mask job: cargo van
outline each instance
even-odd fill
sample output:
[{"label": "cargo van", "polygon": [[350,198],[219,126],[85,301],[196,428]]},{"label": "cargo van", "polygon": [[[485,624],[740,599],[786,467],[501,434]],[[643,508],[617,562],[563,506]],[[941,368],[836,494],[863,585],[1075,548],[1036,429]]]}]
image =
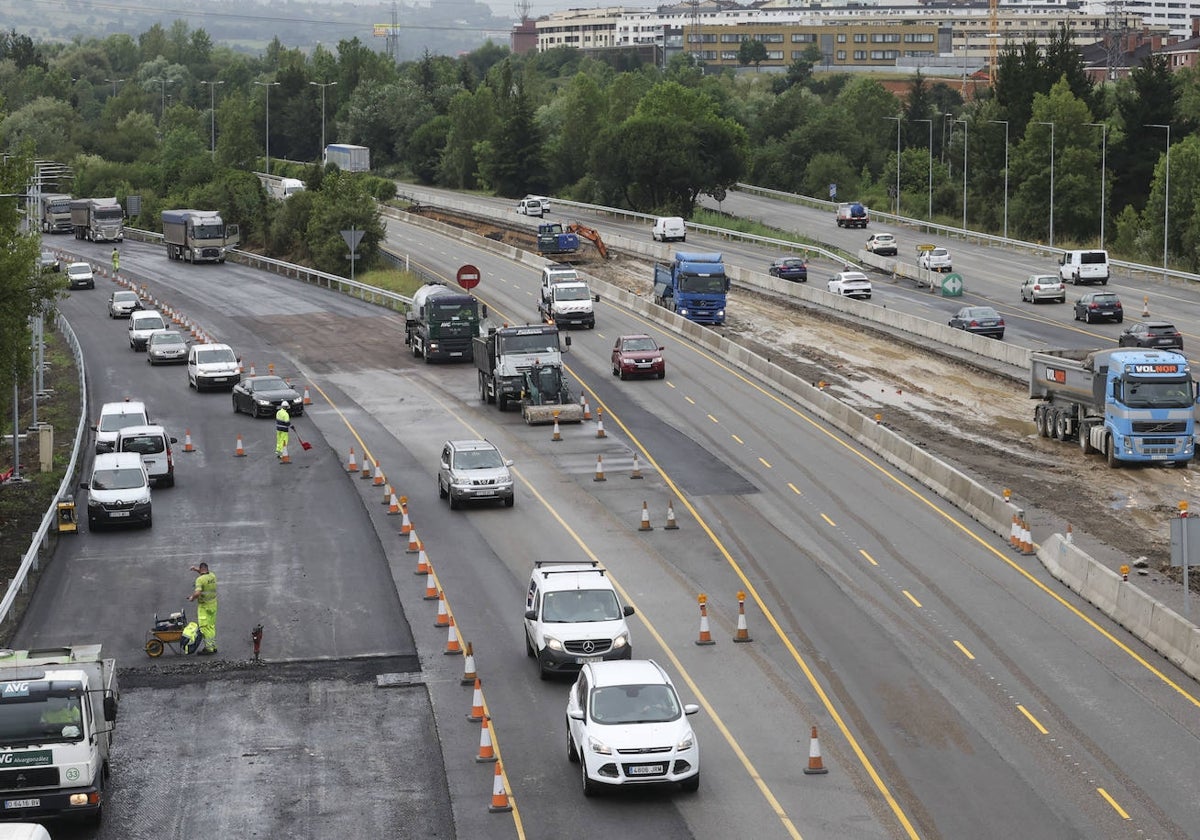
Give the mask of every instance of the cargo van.
[{"label": "cargo van", "polygon": [[573,283],[581,281],[578,272],[570,265],[559,263],[553,263],[543,267],[541,275],[541,300],[546,303],[552,299],[551,288],[560,283]]},{"label": "cargo van", "polygon": [[92,427],[96,433],[95,452],[100,453],[113,452],[119,432],[126,427],[149,424],[149,420],[145,404],[136,400],[124,400],[126,401],[104,403],[101,407],[99,419],[96,425]]},{"label": "cargo van", "polygon": [[199,391],[208,388],[230,390],[241,381],[240,360],[228,344],[200,344],[190,347],[187,363],[188,385]]},{"label": "cargo van", "polygon": [[1060,278],[1065,283],[1069,282],[1075,285],[1098,283],[1106,286],[1110,275],[1108,253],[1104,250],[1071,250],[1065,252],[1060,259]]},{"label": "cargo van", "polygon": [[674,241],[686,242],[686,226],[684,220],[680,217],[661,217],[656,219],[652,232],[652,238],[661,242]]},{"label": "cargo van", "polygon": [[132,452],[112,452],[95,455],[90,479],[81,486],[87,490],[87,514],[89,528],[93,530],[103,525],[124,525],[139,524],[152,527],[152,515],[150,481],[140,455]]},{"label": "cargo van", "polygon": [[529,216],[541,217],[550,212],[550,199],[545,197],[537,196],[528,196],[518,202],[517,208],[517,212]]},{"label": "cargo van", "polygon": [[142,425],[124,428],[119,432],[115,452],[132,452],[140,455],[150,480],[156,486],[171,487],[175,484],[172,443],[177,443],[177,439],[168,435],[165,429],[160,425]]},{"label": "cargo van", "polygon": [[35,823],[9,823],[0,825],[0,840],[51,840],[51,836],[42,825]]}]

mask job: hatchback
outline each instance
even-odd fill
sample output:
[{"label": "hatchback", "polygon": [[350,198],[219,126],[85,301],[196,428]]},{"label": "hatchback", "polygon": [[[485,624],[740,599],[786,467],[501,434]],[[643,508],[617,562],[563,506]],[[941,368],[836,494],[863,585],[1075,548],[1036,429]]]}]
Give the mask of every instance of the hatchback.
[{"label": "hatchback", "polygon": [[142,308],[141,300],[136,292],[125,290],[111,292],[108,304],[108,313],[110,318],[128,318],[132,312]]},{"label": "hatchback", "polygon": [[918,258],[918,264],[919,268],[941,272],[952,272],[952,258],[947,248],[937,247],[931,250],[923,251]]},{"label": "hatchback", "polygon": [[867,239],[866,246],[866,251],[882,256],[896,256],[898,252],[898,245],[894,235],[887,233],[874,233]]},{"label": "hatchback", "polygon": [[1064,304],[1066,299],[1065,285],[1057,275],[1033,275],[1028,277],[1022,282],[1020,290],[1021,298],[1023,302],[1027,301],[1035,304],[1041,301],[1048,300]]},{"label": "hatchback", "polygon": [[807,264],[803,259],[795,257],[785,257],[774,260],[769,268],[769,274],[787,280],[802,282],[807,282]]},{"label": "hatchback", "polygon": [[1157,321],[1136,323],[1125,329],[1118,338],[1119,347],[1164,348],[1183,350],[1183,336],[1172,323]]},{"label": "hatchback", "polygon": [[1123,320],[1123,307],[1117,295],[1111,292],[1093,292],[1081,296],[1074,304],[1074,320],[1082,320],[1089,324],[1096,320],[1108,319],[1120,324]]},{"label": "hatchback", "polygon": [[40,267],[43,272],[61,272],[61,263],[52,251],[42,251],[40,255]]},{"label": "hatchback", "polygon": [[1002,339],[1005,331],[1005,322],[1001,315],[994,308],[986,306],[971,306],[962,308],[949,320],[949,326],[979,335]]}]

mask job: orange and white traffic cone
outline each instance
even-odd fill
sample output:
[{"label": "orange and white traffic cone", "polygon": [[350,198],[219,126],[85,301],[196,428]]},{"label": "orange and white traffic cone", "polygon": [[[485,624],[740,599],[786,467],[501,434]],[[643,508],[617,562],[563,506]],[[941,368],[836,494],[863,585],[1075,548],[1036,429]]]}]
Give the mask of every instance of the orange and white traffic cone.
[{"label": "orange and white traffic cone", "polygon": [[803,771],[805,775],[815,775],[826,774],[828,770],[824,768],[820,752],[820,747],[817,732],[817,728],[814,724],[811,729],[809,757],[808,764]]},{"label": "orange and white traffic cone", "polygon": [[255,365],[251,361],[250,368],[250,374],[249,372],[250,377],[254,377],[256,376],[256,372]]},{"label": "orange and white traffic cone", "polygon": [[420,549],[420,544],[415,529],[409,530],[409,542],[406,551],[407,553],[414,554],[418,553]]},{"label": "orange and white traffic cone", "polygon": [[666,523],[663,530],[675,530],[679,529],[673,507],[673,503],[670,499],[668,502]]},{"label": "orange and white traffic cone", "polygon": [[449,627],[450,618],[445,599],[444,590],[438,589],[438,609],[434,626],[438,628]]},{"label": "orange and white traffic cone", "polygon": [[302,403],[306,406],[309,405],[313,405],[312,400],[309,392],[309,388],[306,386],[303,393]]},{"label": "orange and white traffic cone", "polygon": [[552,442],[560,442],[562,439],[559,422],[559,411],[554,411],[554,420],[552,438]]},{"label": "orange and white traffic cone", "polygon": [[268,363],[268,375],[274,375],[275,371],[275,367],[273,363]]},{"label": "orange and white traffic cone", "polygon": [[1032,537],[1031,529],[1028,522],[1023,520],[1023,534],[1022,553],[1025,555],[1033,555],[1035,551],[1034,543]]},{"label": "orange and white traffic cone", "polygon": [[399,503],[402,516],[402,521],[400,529],[400,534],[408,534],[414,529],[410,521],[408,513],[406,499],[401,499]]},{"label": "orange and white traffic cone", "polygon": [[383,472],[379,463],[375,461],[375,468],[372,480],[372,486],[383,486],[385,483],[385,477]]},{"label": "orange and white traffic cone", "polygon": [[280,464],[289,464],[291,463],[289,454],[288,449],[285,443],[278,459]]},{"label": "orange and white traffic cone", "polygon": [[436,578],[432,571],[431,564],[426,579],[426,588],[423,596],[423,600],[431,601],[440,599],[441,597]]},{"label": "orange and white traffic cone", "polygon": [[633,466],[630,478],[633,479],[643,479],[643,476],[641,472],[638,454],[635,450],[633,453]]},{"label": "orange and white traffic cone", "polygon": [[385,506],[389,506],[393,493],[393,489],[390,483],[385,483],[381,503]]},{"label": "orange and white traffic cone", "polygon": [[461,686],[471,685],[477,678],[476,665],[473,653],[472,642],[465,642],[464,657],[464,674],[460,681]]},{"label": "orange and white traffic cone", "polygon": [[1018,515],[1014,513],[1012,516],[1009,541],[1011,548],[1016,549],[1018,548],[1019,529],[1018,522]]},{"label": "orange and white traffic cone", "polygon": [[598,407],[597,414],[597,419],[596,438],[606,438],[606,433],[603,424],[603,416],[602,409]]},{"label": "orange and white traffic cone", "polygon": [[653,530],[648,511],[647,502],[643,501],[640,525],[639,526],[639,531],[648,531]]},{"label": "orange and white traffic cone", "polygon": [[738,608],[738,616],[736,633],[733,639],[734,643],[744,643],[752,641],[748,631],[745,613],[745,603],[746,593],[742,591],[737,592]]},{"label": "orange and white traffic cone", "polygon": [[244,457],[246,455],[243,444],[242,436],[238,433],[236,440],[235,457]]},{"label": "orange and white traffic cone", "polygon": [[350,474],[356,472],[358,468],[355,452],[353,447],[350,447],[347,466],[347,470]]},{"label": "orange and white traffic cone", "polygon": [[590,407],[585,394],[581,392],[580,401],[583,411],[583,420],[591,420],[592,418]]},{"label": "orange and white traffic cone", "polygon": [[467,715],[468,720],[479,722],[484,718],[485,714],[483,703],[483,697],[481,687],[481,681],[477,676],[473,682],[474,687],[473,691],[471,712]]},{"label": "orange and white traffic cone", "polygon": [[1069,545],[1073,543],[1073,532],[1072,525],[1069,523],[1067,524],[1066,541]]},{"label": "orange and white traffic cone", "polygon": [[461,647],[453,614],[449,614],[449,623],[447,643],[445,650],[443,651],[444,655],[461,655]]},{"label": "orange and white traffic cone", "polygon": [[190,453],[195,451],[190,433],[190,429],[185,429],[185,442],[183,450],[185,452]]},{"label": "orange and white traffic cone", "polygon": [[[373,474],[371,459],[364,454],[364,458],[360,474],[360,478],[365,479],[371,479]],[[378,469],[378,464],[376,461],[375,465]]]},{"label": "orange and white traffic cone", "polygon": [[418,554],[418,562],[414,574],[419,575],[429,575],[431,568],[428,561],[428,557],[424,547],[423,542],[421,542]]},{"label": "orange and white traffic cone", "polygon": [[704,594],[699,594],[698,599],[700,614],[700,623],[699,636],[695,643],[700,646],[706,646],[715,644],[710,632],[706,606],[708,597]]},{"label": "orange and white traffic cone", "polygon": [[481,719],[481,729],[479,753],[475,759],[477,763],[491,763],[497,760],[493,747],[490,733],[489,720],[485,714]]},{"label": "orange and white traffic cone", "polygon": [[511,812],[512,807],[505,789],[501,763],[497,762],[495,765],[493,788],[491,803],[488,810],[492,813]]},{"label": "orange and white traffic cone", "polygon": [[597,455],[597,462],[594,477],[594,481],[607,481],[604,472],[602,459],[602,455]]},{"label": "orange and white traffic cone", "polygon": [[398,500],[393,490],[390,495],[388,515],[399,515],[401,512],[401,508]]}]

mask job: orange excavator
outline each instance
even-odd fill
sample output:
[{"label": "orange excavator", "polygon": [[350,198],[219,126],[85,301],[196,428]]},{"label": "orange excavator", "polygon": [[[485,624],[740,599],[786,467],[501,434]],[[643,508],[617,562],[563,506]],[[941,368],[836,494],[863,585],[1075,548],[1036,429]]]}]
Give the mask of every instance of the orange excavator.
[{"label": "orange excavator", "polygon": [[593,243],[602,259],[606,260],[608,256],[607,248],[604,243],[599,233],[594,229],[577,222],[574,222],[566,226],[566,231],[587,239]]}]

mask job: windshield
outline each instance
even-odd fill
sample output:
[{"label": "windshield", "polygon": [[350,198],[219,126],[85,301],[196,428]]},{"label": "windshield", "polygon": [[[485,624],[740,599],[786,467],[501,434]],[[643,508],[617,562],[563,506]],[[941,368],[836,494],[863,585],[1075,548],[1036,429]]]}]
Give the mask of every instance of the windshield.
[{"label": "windshield", "polygon": [[219,222],[215,223],[194,224],[192,227],[192,234],[195,239],[220,239],[224,238],[224,224]]},{"label": "windshield", "polygon": [[658,351],[658,346],[654,340],[648,337],[638,338],[628,339],[623,342],[622,349],[625,351]]},{"label": "windshield", "polygon": [[92,478],[91,488],[95,490],[120,490],[139,489],[145,486],[145,480],[142,470],[130,468],[116,468],[112,469],[103,469],[95,471]]},{"label": "windshield", "polygon": [[115,221],[123,220],[124,214],[123,209],[118,205],[113,206],[106,206],[98,208],[94,211],[94,215],[97,220],[108,221]]},{"label": "windshield", "polygon": [[0,704],[0,747],[14,746],[63,741],[78,741],[82,739],[82,712],[81,701],[82,687],[76,683],[67,684],[67,688],[51,688],[45,683],[32,682],[27,684],[26,693],[15,696],[6,693]]},{"label": "windshield", "polygon": [[557,300],[564,301],[571,301],[586,300],[590,299],[589,290],[585,287],[569,287],[557,286],[554,293]]},{"label": "windshield", "polygon": [[560,353],[558,333],[539,333],[526,335],[503,335],[499,341],[501,353]]},{"label": "windshield", "polygon": [[726,290],[726,277],[722,274],[707,276],[701,276],[686,274],[681,276],[679,280],[680,290],[684,292],[697,293],[720,293]]},{"label": "windshield", "polygon": [[498,451],[494,449],[466,450],[456,454],[454,461],[454,467],[458,470],[494,469],[503,467],[503,461]]},{"label": "windshield", "polygon": [[680,717],[681,711],[677,698],[671,687],[663,684],[602,687],[594,690],[591,697],[591,714],[595,722],[608,725],[619,724],[658,723],[675,720]]},{"label": "windshield", "polygon": [[1149,381],[1132,379],[1124,382],[1124,402],[1128,407],[1175,408],[1188,408],[1193,406],[1194,400],[1191,381],[1187,379]]},{"label": "windshield", "polygon": [[70,199],[63,199],[61,200],[55,200],[50,202],[49,209],[51,213],[62,213],[69,212],[70,208]]},{"label": "windshield", "polygon": [[572,623],[613,621],[622,618],[622,613],[614,591],[601,589],[599,590],[575,590],[548,592],[544,598],[542,617],[543,621],[549,623]]},{"label": "windshield", "polygon": [[247,384],[251,390],[262,392],[269,392],[290,389],[280,377],[257,377],[252,380],[248,380]]},{"label": "windshield", "polygon": [[198,364],[227,363],[233,363],[237,361],[233,351],[229,348],[214,348],[200,351],[197,351],[196,358]]},{"label": "windshield", "polygon": [[123,437],[121,441],[121,451],[143,454],[159,454],[165,450],[164,438],[160,434],[146,434]]},{"label": "windshield", "polygon": [[472,318],[476,312],[473,304],[469,303],[441,304],[434,302],[431,306],[435,317],[442,321],[451,320],[468,320]]},{"label": "windshield", "polygon": [[114,292],[112,299],[115,302],[131,302],[139,300],[137,293],[129,291]]},{"label": "windshield", "polygon": [[148,317],[139,317],[135,316],[132,322],[134,330],[159,330],[167,328],[161,317],[156,316]]},{"label": "windshield", "polygon": [[150,344],[157,348],[170,345],[173,346],[181,346],[185,344],[181,335],[174,333],[156,333],[150,337]]},{"label": "windshield", "polygon": [[[82,276],[91,275],[92,273],[90,266],[85,264],[74,264],[68,267],[68,274],[72,276]],[[127,293],[131,295],[135,293]]]},{"label": "windshield", "polygon": [[146,425],[147,419],[144,413],[140,412],[135,413],[121,412],[102,415],[99,425],[99,431],[112,432],[136,425]]}]

